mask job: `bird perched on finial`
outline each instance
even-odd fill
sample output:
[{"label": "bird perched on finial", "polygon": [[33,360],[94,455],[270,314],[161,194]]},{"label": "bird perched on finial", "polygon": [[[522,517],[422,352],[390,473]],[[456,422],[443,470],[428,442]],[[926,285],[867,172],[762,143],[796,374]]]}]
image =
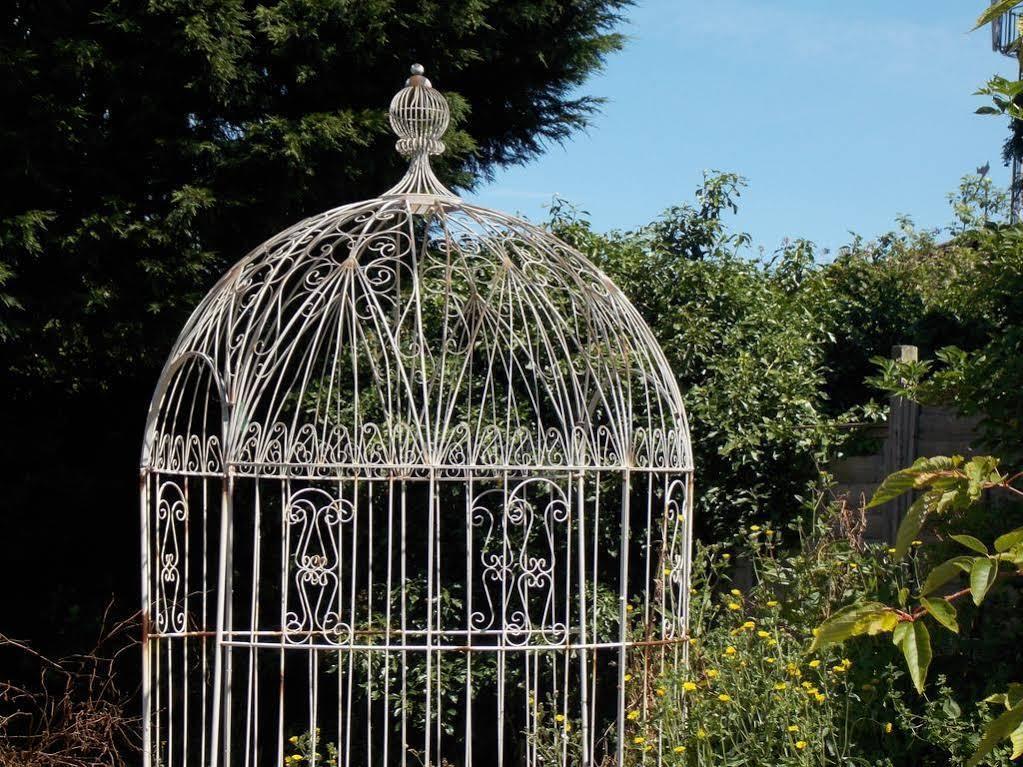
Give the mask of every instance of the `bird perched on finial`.
[{"label": "bird perched on finial", "polygon": [[978,175],[982,178],[984,178],[990,170],[990,163],[986,162],[983,166],[977,168],[976,171]]}]

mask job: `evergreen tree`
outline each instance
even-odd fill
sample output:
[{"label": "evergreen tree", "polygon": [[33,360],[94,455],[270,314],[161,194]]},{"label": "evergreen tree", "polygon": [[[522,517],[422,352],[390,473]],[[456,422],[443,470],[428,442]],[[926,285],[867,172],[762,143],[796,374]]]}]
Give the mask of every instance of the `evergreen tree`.
[{"label": "evergreen tree", "polygon": [[585,124],[600,102],[578,89],[623,42],[616,29],[628,0],[144,0],[13,0],[0,9],[0,135],[6,159],[0,168],[0,378],[3,465],[10,479],[0,515],[0,574],[8,584],[30,569],[34,574],[4,614],[27,616],[38,625],[5,625],[5,631],[29,635],[70,622],[77,604],[91,612],[113,590],[127,608],[135,604],[137,575],[134,473],[146,403],[160,366],[188,311],[228,265],[277,230],[319,210],[381,193],[400,177],[403,167],[386,120],[386,103],[416,60],[452,103],[453,123],[440,173],[449,183],[466,189],[503,165],[524,162]]}]

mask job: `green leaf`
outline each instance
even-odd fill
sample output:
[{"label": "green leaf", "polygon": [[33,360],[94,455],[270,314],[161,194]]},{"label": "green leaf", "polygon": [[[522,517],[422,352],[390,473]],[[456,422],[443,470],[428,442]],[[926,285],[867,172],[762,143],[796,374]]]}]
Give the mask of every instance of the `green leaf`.
[{"label": "green leaf", "polygon": [[925,597],[921,597],[920,602],[927,612],[937,621],[946,628],[955,633],[958,633],[959,629],[957,622],[957,616],[955,607],[946,599],[929,599]]},{"label": "green leaf", "polygon": [[1003,14],[1007,13],[1018,4],[1019,0],[999,0],[990,5],[978,18],[975,23],[974,30],[991,22]]},{"label": "green leaf", "polygon": [[973,600],[976,605],[980,605],[987,592],[996,579],[998,571],[996,562],[982,557],[977,557],[974,561],[970,573],[970,586]]},{"label": "green leaf", "polygon": [[904,557],[911,544],[921,529],[926,516],[926,495],[922,495],[911,505],[901,523],[897,532],[895,547],[896,551],[895,555],[898,559]]},{"label": "green leaf", "polygon": [[939,476],[955,469],[964,461],[961,456],[936,456],[917,459],[910,467],[896,472],[885,478],[865,508],[872,508],[883,504],[897,497],[910,490],[924,487]]},{"label": "green leaf", "polygon": [[904,622],[896,626],[893,635],[893,643],[901,649],[911,677],[918,692],[923,694],[928,668],[932,657],[929,633],[923,621],[917,620],[910,622]]},{"label": "green leaf", "polygon": [[1018,543],[1010,548],[1007,552],[1003,552],[999,556],[1003,561],[1007,561],[1018,567],[1023,566],[1023,543]]},{"label": "green leaf", "polygon": [[984,735],[979,744],[977,750],[966,762],[967,767],[974,767],[1002,740],[1007,738],[1023,724],[1023,702],[1002,714],[985,727]]},{"label": "green leaf", "polygon": [[924,595],[930,594],[947,583],[962,572],[970,572],[974,558],[964,555],[953,558],[934,567],[927,576],[920,593]]},{"label": "green leaf", "polygon": [[1023,701],[1023,684],[1017,683],[1009,683],[1008,692],[993,694],[983,699],[984,703],[996,703],[1001,705],[1008,709],[1012,708]]},{"label": "green leaf", "polygon": [[896,498],[906,492],[914,488],[916,472],[910,469],[906,469],[889,475],[877,489],[866,507],[868,509],[876,507]]},{"label": "green leaf", "polygon": [[977,456],[969,461],[964,468],[964,472],[968,480],[968,494],[973,501],[978,500],[986,488],[993,484],[999,483],[1002,479],[1001,475],[997,472],[998,459],[988,456]]},{"label": "green leaf", "polygon": [[973,536],[962,534],[956,534],[949,536],[954,540],[958,542],[962,545],[986,557],[989,553],[986,545],[981,541]]},{"label": "green leaf", "polygon": [[995,539],[994,544],[995,551],[1000,553],[1005,552],[1017,544],[1023,541],[1023,526],[1002,535]]},{"label": "green leaf", "polygon": [[849,605],[838,611],[820,626],[810,649],[814,651],[835,644],[839,644],[852,637],[865,634],[872,635],[893,630],[899,623],[898,615],[884,604],[873,602]]}]

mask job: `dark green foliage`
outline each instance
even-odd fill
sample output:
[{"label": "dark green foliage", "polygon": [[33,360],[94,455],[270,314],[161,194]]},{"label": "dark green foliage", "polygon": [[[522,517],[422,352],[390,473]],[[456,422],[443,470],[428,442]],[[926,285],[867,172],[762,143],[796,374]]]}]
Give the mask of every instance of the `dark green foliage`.
[{"label": "dark green foliage", "polygon": [[704,534],[725,535],[741,520],[788,512],[797,496],[818,480],[821,467],[843,437],[837,425],[854,414],[833,417],[827,412],[826,354],[835,342],[827,297],[830,289],[815,262],[813,244],[800,240],[787,245],[770,260],[752,259],[740,251],[749,236],[730,232],[722,214],[735,208],[735,200],[744,183],[737,175],[709,175],[697,195],[699,208],[685,205],[669,209],[662,218],[639,231],[599,235],[564,206],[554,210],[553,228],[598,263],[632,299],[662,345],[679,379],[690,420],[699,478],[698,525]]},{"label": "dark green foliage", "polygon": [[[135,603],[137,532],[133,479],[146,404],[163,360],[191,308],[225,268],[262,240],[309,214],[385,191],[405,170],[386,121],[386,105],[417,59],[451,103],[453,124],[439,171],[444,180],[465,187],[502,165],[523,161],[583,125],[600,101],[577,90],[623,42],[615,29],[628,0],[462,0],[442,3],[399,0],[99,0],[40,2],[14,0],[0,9],[0,136],[7,159],[0,172],[0,347],[4,468],[17,481],[4,492],[2,574],[9,583],[31,568],[46,573],[8,614],[29,615],[27,633],[44,634],[77,621],[72,611],[87,598],[87,614],[99,613],[97,603],[116,590],[126,608]],[[82,585],[77,576],[86,565],[96,574]]]},{"label": "dark green foliage", "polygon": [[909,377],[906,366],[886,362],[887,375],[870,378],[894,344],[915,344],[926,357],[951,344],[973,351],[956,370],[958,389],[947,393],[967,413],[989,413],[990,428],[1017,438],[1023,413],[1017,393],[1023,383],[1019,327],[1023,327],[1020,229],[996,224],[1006,202],[985,178],[966,176],[958,193],[950,196],[958,234],[943,243],[937,231],[921,231],[902,218],[897,229],[869,242],[857,236],[828,263],[807,240],[791,240],[768,258],[748,253],[749,237],[730,228],[725,215],[735,211],[744,180],[733,174],[708,174],[696,194],[697,204],[671,207],[654,223],[635,231],[600,234],[564,203],[554,207],[551,226],[601,266],[632,299],[662,345],[680,381],[690,419],[699,478],[698,525],[703,534],[724,535],[744,519],[789,516],[795,500],[818,482],[830,459],[856,446],[855,424],[877,420],[884,412],[872,399],[893,380]]},{"label": "dark green foliage", "polygon": [[986,446],[1001,455],[1006,466],[1017,467],[1023,459],[1023,400],[1019,393],[1023,387],[1023,229],[1018,226],[993,225],[961,234],[950,247],[959,254],[958,269],[950,270],[941,280],[920,281],[928,290],[923,299],[931,311],[938,311],[955,320],[961,332],[943,334],[941,347],[933,350],[933,359],[917,364],[883,363],[873,382],[879,388],[932,404],[952,405],[964,414],[981,416]]}]

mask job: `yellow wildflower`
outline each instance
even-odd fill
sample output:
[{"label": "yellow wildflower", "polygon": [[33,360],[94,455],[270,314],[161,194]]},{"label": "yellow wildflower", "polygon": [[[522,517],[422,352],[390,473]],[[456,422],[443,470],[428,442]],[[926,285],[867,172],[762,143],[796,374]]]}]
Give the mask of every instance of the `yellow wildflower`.
[{"label": "yellow wildflower", "polygon": [[715,679],[720,673],[715,669],[710,669],[706,672],[706,676],[710,679]]},{"label": "yellow wildflower", "polygon": [[766,657],[765,656],[764,661],[769,664],[772,664],[776,662],[776,659],[772,657]]},{"label": "yellow wildflower", "polygon": [[801,750],[805,749],[808,745],[806,741],[800,740],[795,743],[795,746],[797,750]]},{"label": "yellow wildflower", "polygon": [[700,739],[704,739],[708,736],[706,732],[703,728],[699,728],[697,731],[697,737]]},{"label": "yellow wildflower", "polygon": [[884,730],[886,734],[890,734],[891,733],[893,729],[893,725],[891,722],[887,722],[884,727]]},{"label": "yellow wildflower", "polygon": [[729,694],[725,693],[718,694],[718,700],[722,702],[729,702],[732,700]]},{"label": "yellow wildflower", "polygon": [[825,701],[826,699],[826,695],[820,693],[816,693],[815,698],[816,702],[820,703]]},{"label": "yellow wildflower", "polygon": [[660,687],[656,689],[656,694],[659,696],[663,697],[666,693],[666,689],[664,687]]},{"label": "yellow wildflower", "polygon": [[779,603],[775,600],[769,600],[766,604],[766,606],[771,608],[776,607],[777,607]]},{"label": "yellow wildflower", "polygon": [[741,606],[737,603],[733,602],[729,602],[727,606],[729,610],[737,611],[741,609]]},{"label": "yellow wildflower", "polygon": [[742,628],[747,629],[751,629],[755,627],[755,622],[751,620],[748,620],[742,624]]},{"label": "yellow wildflower", "polygon": [[664,576],[669,576],[672,574],[672,570],[669,568],[665,568],[663,572]]},{"label": "yellow wildflower", "polygon": [[778,643],[776,639],[774,638],[769,638],[767,641],[768,646],[771,647],[776,646]]},{"label": "yellow wildflower", "polygon": [[641,744],[645,742],[645,737],[643,736],[635,736],[632,741],[636,744]]},{"label": "yellow wildflower", "polygon": [[855,563],[849,563],[849,565],[850,569],[855,570],[859,569],[858,568],[858,565]]},{"label": "yellow wildflower", "polygon": [[634,609],[633,605],[629,604],[627,604],[626,607],[626,611],[628,612],[632,612]]},{"label": "yellow wildflower", "polygon": [[921,546],[923,542],[920,540],[913,540],[911,543],[912,546]]},{"label": "yellow wildflower", "polygon": [[775,690],[779,691],[787,689],[788,685],[786,682],[782,681],[775,684],[774,687]]},{"label": "yellow wildflower", "polygon": [[757,632],[757,636],[761,638],[767,638],[770,636],[769,632],[768,632],[764,630],[758,630]]},{"label": "yellow wildflower", "polygon": [[819,667],[821,663],[821,661],[817,659],[815,659],[810,661],[808,665],[811,669],[815,669]]},{"label": "yellow wildflower", "polygon": [[731,557],[730,553],[727,553],[727,552],[723,554],[722,553],[722,558],[727,561],[727,559],[728,561]]},{"label": "yellow wildflower", "polygon": [[820,629],[818,628],[813,628],[811,632],[811,633],[813,637],[817,637],[820,633]]},{"label": "yellow wildflower", "polygon": [[890,554],[894,554],[897,552],[897,548],[891,547],[887,549],[887,553]]},{"label": "yellow wildflower", "polygon": [[765,531],[765,535],[769,537],[773,536],[775,531],[771,529],[769,529]]},{"label": "yellow wildflower", "polygon": [[843,664],[839,664],[832,667],[832,671],[837,674],[841,674],[847,671],[847,669]]},{"label": "yellow wildflower", "polygon": [[673,752],[679,754],[684,753],[686,749],[685,746],[678,746],[674,747]]},{"label": "yellow wildflower", "polygon": [[853,664],[851,660],[847,658],[843,658],[841,662],[841,663],[846,669],[850,668]]},{"label": "yellow wildflower", "polygon": [[292,744],[296,744],[298,741],[298,737],[296,736],[291,736],[288,741]]},{"label": "yellow wildflower", "polygon": [[786,728],[788,733],[794,733],[799,731],[799,726],[797,725],[790,725]]},{"label": "yellow wildflower", "polygon": [[559,714],[555,715],[555,721],[560,723],[565,721],[565,717],[564,715],[559,713]]},{"label": "yellow wildflower", "polygon": [[697,684],[691,681],[687,681],[683,683],[683,689],[688,692],[691,692],[697,690]]},{"label": "yellow wildflower", "polygon": [[756,525],[751,525],[749,529],[753,532],[758,532],[761,530],[760,526]]},{"label": "yellow wildflower", "polygon": [[633,710],[628,712],[627,717],[628,720],[633,721],[637,720],[640,715],[637,710]]},{"label": "yellow wildflower", "polygon": [[724,652],[725,655],[728,656],[734,655],[736,652],[736,648],[733,646],[728,646]]},{"label": "yellow wildflower", "polygon": [[632,675],[628,673],[624,675],[624,681],[629,682],[627,681],[631,681],[632,677]]},{"label": "yellow wildflower", "polygon": [[741,596],[741,591],[738,589],[735,588],[731,589],[729,593],[733,596],[737,597]]}]

